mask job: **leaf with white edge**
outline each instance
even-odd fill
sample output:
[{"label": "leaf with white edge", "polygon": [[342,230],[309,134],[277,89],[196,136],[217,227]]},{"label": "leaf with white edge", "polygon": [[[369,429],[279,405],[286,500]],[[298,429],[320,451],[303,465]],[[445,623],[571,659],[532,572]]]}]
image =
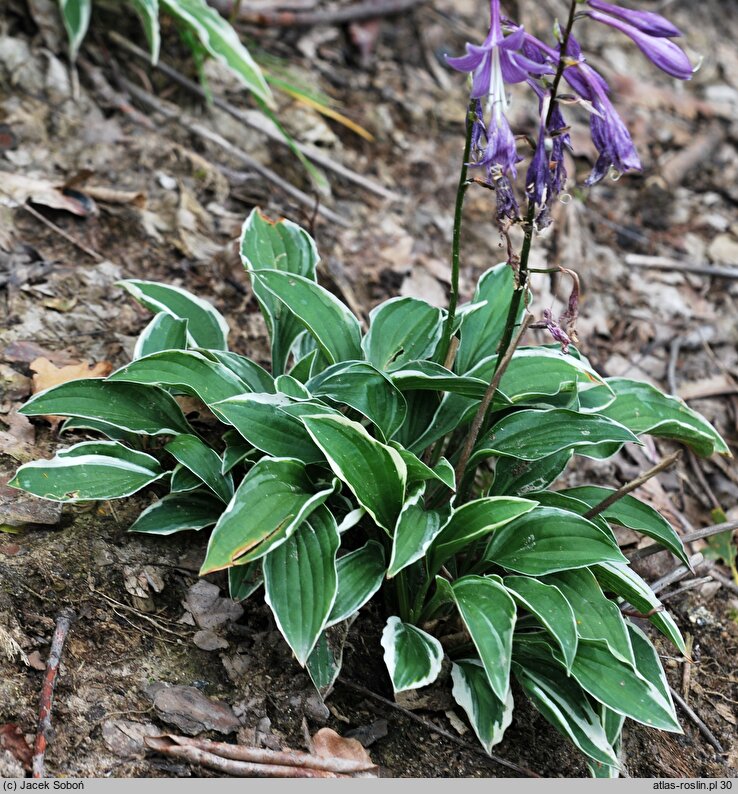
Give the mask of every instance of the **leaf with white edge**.
[{"label": "leaf with white edge", "polygon": [[341,362],[361,359],[362,352],[360,346],[361,332],[358,320],[344,304],[328,291],[313,281],[305,277],[272,269],[252,271],[252,281],[270,293],[298,318],[314,338],[331,364]]},{"label": "leaf with white edge", "polygon": [[151,59],[152,65],[156,65],[159,59],[160,47],[160,37],[159,14],[158,0],[130,0],[142,23],[151,55]]},{"label": "leaf with white edge", "polygon": [[101,433],[112,440],[125,442],[129,445],[134,446],[140,441],[135,433],[129,432],[108,423],[95,419],[70,417],[63,422],[59,429],[59,435],[69,431],[82,430],[91,430]]},{"label": "leaf with white edge", "polygon": [[248,388],[248,390],[258,393],[275,393],[274,379],[265,369],[248,358],[228,351],[199,349],[198,352],[206,357],[219,363],[236,375]]},{"label": "leaf with white edge", "polygon": [[305,385],[290,375],[281,375],[275,378],[274,384],[277,392],[297,400],[308,400],[312,398],[311,394],[308,390]]},{"label": "leaf with white edge", "polygon": [[383,547],[375,541],[368,541],[364,546],[337,559],[338,586],[336,599],[326,625],[332,626],[347,619],[368,602],[381,586],[386,571]]},{"label": "leaf with white edge", "polygon": [[416,456],[394,440],[389,445],[397,450],[407,467],[407,477],[408,483],[416,483],[434,480],[445,485],[452,491],[456,491],[455,474],[454,469],[445,458],[441,458],[438,464],[432,469]]},{"label": "leaf with white edge", "polygon": [[279,629],[292,649],[299,663],[304,666],[325,625],[336,598],[338,584],[336,564],[336,555],[340,542],[335,519],[325,507],[319,507],[308,516],[284,543],[270,551],[262,561],[266,603],[270,606]]},{"label": "leaf with white edge", "polygon": [[537,506],[537,502],[513,497],[487,497],[466,503],[454,511],[450,519],[432,544],[428,557],[428,569],[434,574],[446,560],[469,544],[483,537],[528,513]]},{"label": "leaf with white edge", "polygon": [[185,530],[199,530],[215,524],[223,510],[223,503],[206,491],[193,492],[195,493],[182,494],[176,493],[170,494],[155,502],[143,511],[127,531],[156,535],[170,535]]},{"label": "leaf with white edge", "polygon": [[599,718],[580,686],[556,660],[552,654],[527,646],[524,653],[516,654],[513,666],[513,671],[523,690],[536,708],[548,721],[586,755],[603,764],[617,766],[618,760],[608,740]]},{"label": "leaf with white edge", "polygon": [[286,540],[302,521],[331,495],[335,487],[316,492],[306,473],[304,464],[298,460],[265,458],[256,463],[245,476],[211,534],[205,560],[200,571],[202,575],[260,558]]},{"label": "leaf with white edge", "polygon": [[259,67],[241,41],[238,34],[229,22],[203,0],[160,0],[162,8],[180,22],[190,28],[202,45],[215,60],[229,68],[256,97],[266,103],[271,102],[271,92]]},{"label": "leaf with white edge", "polygon": [[82,442],[67,449],[58,451],[52,459],[34,461],[20,467],[8,485],[48,500],[62,502],[94,501],[119,498],[130,495],[167,475],[156,459],[145,453],[133,450],[114,441]]},{"label": "leaf with white edge", "polygon": [[[620,748],[622,743],[621,736],[623,726],[625,721],[625,717],[607,708],[607,707],[599,703],[599,717],[605,731],[606,736],[616,755],[620,756]],[[586,763],[591,776],[598,779],[615,779],[619,777],[620,771],[618,768],[597,762],[592,759],[587,759]]]},{"label": "leaf with white edge", "polygon": [[[324,460],[324,455],[312,440],[300,419],[289,414],[281,409],[292,405],[292,399],[280,394],[246,394],[211,405],[211,410],[224,421],[232,425],[251,445],[271,456],[278,457],[294,457],[306,463],[317,463]],[[328,413],[331,409],[322,407],[321,413]]]},{"label": "leaf with white edge", "polygon": [[690,447],[698,455],[706,457],[716,453],[730,455],[730,451],[724,440],[705,418],[690,408],[680,398],[666,395],[647,383],[621,378],[609,378],[606,382],[616,395],[616,400],[601,413],[627,427],[637,435],[644,434],[676,440]]},{"label": "leaf with white edge", "polygon": [[[308,233],[296,224],[284,219],[273,222],[255,208],[243,224],[240,240],[240,254],[243,265],[250,272],[265,269],[272,269],[303,276],[315,282],[319,256],[314,242]],[[272,370],[276,375],[283,374],[293,341],[305,330],[303,324],[287,306],[270,292],[256,279],[252,279],[253,289],[270,333],[272,356]]]},{"label": "leaf with white edge", "polygon": [[133,353],[133,361],[148,355],[166,350],[185,350],[187,346],[187,320],[176,318],[164,312],[158,312],[140,334],[136,342]]},{"label": "leaf with white edge", "polygon": [[343,653],[350,626],[352,621],[347,621],[324,630],[319,637],[313,650],[307,660],[306,669],[321,698],[325,698],[330,692],[340,672],[343,660]]},{"label": "leaf with white edge", "polygon": [[92,4],[92,0],[59,0],[60,9],[64,26],[69,40],[70,60],[75,61],[81,44],[85,37],[89,26]]},{"label": "leaf with white edge", "polygon": [[470,465],[493,455],[502,456],[531,461],[541,459],[569,449],[576,449],[578,453],[586,455],[586,447],[604,442],[621,444],[628,442],[641,443],[627,428],[608,418],[594,414],[583,414],[564,409],[544,410],[522,410],[509,414],[496,423],[485,437],[481,439],[470,461]]},{"label": "leaf with white edge", "polygon": [[307,390],[317,397],[323,397],[349,406],[368,418],[380,431],[385,441],[389,440],[403,424],[407,411],[407,404],[402,394],[385,374],[368,362],[343,362],[329,367],[306,383]]},{"label": "leaf with white edge", "polygon": [[666,701],[656,685],[648,681],[634,670],[633,666],[625,663],[613,656],[605,642],[582,640],[579,645],[577,653],[572,669],[572,674],[582,688],[599,701],[618,713],[649,726],[670,732],[681,733],[682,731],[671,703]]},{"label": "leaf with white edge", "polygon": [[[686,565],[690,566],[689,557],[679,536],[667,520],[653,508],[631,495],[625,495],[600,513],[608,521],[629,528],[647,536],[671,551]],[[581,500],[591,507],[595,506],[614,493],[615,489],[588,485],[565,490],[561,492]]]},{"label": "leaf with white edge", "polygon": [[390,376],[394,384],[402,391],[408,391],[413,390],[447,392],[477,400],[481,400],[489,384],[480,378],[456,375],[441,365],[431,361],[411,361],[405,363],[401,368],[391,372]]},{"label": "leaf with white edge", "polygon": [[511,571],[536,576],[584,567],[601,562],[628,562],[620,551],[591,521],[566,511],[550,507],[537,507],[530,512],[511,522],[497,531],[492,538],[484,555],[485,559]]},{"label": "leaf with white edge", "polygon": [[222,468],[221,470],[224,475],[233,470],[237,465],[245,460],[253,457],[255,459],[260,456],[258,451],[251,445],[235,430],[231,430],[223,433],[222,438],[226,446],[223,455]]},{"label": "leaf with white edge", "polygon": [[477,576],[465,576],[455,581],[451,587],[453,597],[464,624],[476,648],[493,692],[500,701],[505,702],[510,688],[509,678],[512,655],[512,643],[517,611],[515,602],[504,586],[493,578]]},{"label": "leaf with white edge", "polygon": [[192,491],[199,488],[203,485],[203,481],[188,468],[180,463],[176,465],[171,474],[170,489],[172,493],[180,493]]},{"label": "leaf with white edge", "polygon": [[174,388],[182,392],[198,398],[208,405],[242,394],[249,389],[228,369],[221,364],[209,360],[199,353],[192,350],[165,350],[136,360],[116,371],[107,378],[108,382],[125,382]]},{"label": "leaf with white edge", "polygon": [[411,493],[404,505],[401,512],[394,532],[390,562],[387,572],[387,578],[391,578],[404,568],[416,561],[424,557],[432,542],[444,526],[449,517],[436,510],[426,510],[423,505],[423,498],[425,487],[421,486]]},{"label": "leaf with white edge", "polygon": [[228,503],[233,495],[234,486],[231,475],[222,475],[222,461],[219,455],[196,436],[185,434],[179,434],[164,447],[176,460],[187,468],[204,482],[210,490],[224,502]]},{"label": "leaf with white edge", "polygon": [[229,594],[231,599],[238,602],[245,601],[263,584],[262,565],[261,561],[256,560],[243,565],[234,565],[228,569],[228,576]]},{"label": "leaf with white edge", "polygon": [[634,658],[626,627],[626,623],[617,605],[605,596],[592,571],[587,569],[560,572],[547,577],[545,582],[558,588],[568,601],[575,616],[577,632],[581,640],[605,641],[611,653],[626,663],[633,663]]},{"label": "leaf with white edge", "polygon": [[510,688],[504,701],[497,698],[490,686],[483,666],[476,660],[467,659],[452,663],[452,694],[457,704],[463,708],[478,738],[485,750],[489,753],[493,747],[501,741],[507,728],[511,724],[514,705]]},{"label": "leaf with white edge", "polygon": [[176,318],[188,320],[188,338],[194,346],[209,349],[227,350],[228,325],[224,318],[211,304],[179,287],[143,280],[130,279],[118,282],[138,303],[155,313],[164,312]]},{"label": "leaf with white edge", "polygon": [[628,621],[627,625],[635,657],[635,666],[638,673],[655,687],[662,697],[665,704],[676,720],[676,715],[668,681],[658,654],[653,645],[644,632],[636,625]]},{"label": "leaf with white edge", "polygon": [[674,643],[680,652],[686,654],[686,647],[680,631],[673,618],[663,607],[661,603],[649,586],[641,577],[626,564],[605,563],[600,565],[593,566],[593,572],[604,589],[624,598],[642,614],[649,614],[649,621]]},{"label": "leaf with white edge", "polygon": [[512,268],[504,262],[488,270],[480,277],[471,303],[487,302],[479,309],[465,316],[460,328],[460,342],[455,361],[455,368],[458,373],[467,374],[479,361],[495,353],[502,337],[506,321],[508,308],[513,294],[514,280]]},{"label": "leaf with white edge", "polygon": [[374,308],[370,313],[370,327],[361,344],[367,360],[379,369],[387,371],[401,369],[407,362],[430,358],[442,336],[442,311],[420,299],[409,297],[397,297],[384,302]]},{"label": "leaf with white edge", "polygon": [[553,585],[544,583],[537,579],[521,576],[506,576],[503,581],[504,585],[518,604],[536,617],[540,623],[559,645],[567,668],[570,668],[576,653],[578,642],[576,619],[570,604],[560,589]]},{"label": "leaf with white edge", "polygon": [[323,452],[336,476],[347,485],[359,502],[379,525],[392,534],[404,502],[407,468],[402,458],[396,450],[372,438],[363,426],[340,415],[317,415],[313,416],[303,416],[301,420],[317,445]]},{"label": "leaf with white edge", "polygon": [[564,472],[573,456],[573,450],[568,450],[534,461],[525,461],[512,458],[500,458],[495,461],[494,480],[489,492],[489,496],[498,495],[525,496],[530,493],[539,491],[548,487]]},{"label": "leaf with white edge", "polygon": [[443,656],[443,648],[438,640],[415,626],[402,622],[397,616],[392,616],[388,620],[382,634],[381,644],[384,650],[384,660],[390,676],[395,693],[423,687],[434,682],[441,671]]},{"label": "leaf with white edge", "polygon": [[27,416],[42,416],[57,415],[97,420],[130,432],[148,435],[175,435],[179,433],[190,433],[191,429],[175,399],[160,388],[138,384],[90,378],[67,382],[38,393],[30,398],[18,412]]},{"label": "leaf with white edge", "polygon": [[[561,491],[544,490],[530,493],[529,498],[536,500],[542,506],[558,508],[584,517],[590,509],[590,505],[581,500]],[[618,545],[617,540],[610,526],[601,514],[587,518],[600,529],[610,540],[614,545]]]},{"label": "leaf with white edge", "polygon": [[340,522],[338,527],[340,535],[357,525],[366,514],[366,510],[362,507],[359,507],[348,512]]}]

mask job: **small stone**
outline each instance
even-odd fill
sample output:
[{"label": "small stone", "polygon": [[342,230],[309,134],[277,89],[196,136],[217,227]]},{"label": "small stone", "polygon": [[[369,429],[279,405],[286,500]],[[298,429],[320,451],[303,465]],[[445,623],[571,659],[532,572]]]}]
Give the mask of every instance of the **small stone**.
[{"label": "small stone", "polygon": [[715,263],[738,266],[738,241],[729,234],[719,234],[713,240],[708,249],[708,254],[711,260]]},{"label": "small stone", "polygon": [[175,726],[180,730],[190,735],[195,735],[206,730],[211,730],[226,734],[236,732],[240,724],[232,710],[227,704],[208,698],[194,687],[182,686],[168,686],[159,682],[147,688],[146,693],[151,699],[159,717],[164,721]]},{"label": "small stone", "polygon": [[124,720],[106,720],[102,726],[102,736],[105,743],[114,754],[127,758],[143,758],[146,752],[144,741],[144,736],[155,736],[161,733],[160,729],[151,723],[140,723]]},{"label": "small stone", "polygon": [[218,650],[227,648],[230,644],[224,638],[219,636],[209,629],[197,631],[193,637],[194,644],[199,648],[206,651]]}]

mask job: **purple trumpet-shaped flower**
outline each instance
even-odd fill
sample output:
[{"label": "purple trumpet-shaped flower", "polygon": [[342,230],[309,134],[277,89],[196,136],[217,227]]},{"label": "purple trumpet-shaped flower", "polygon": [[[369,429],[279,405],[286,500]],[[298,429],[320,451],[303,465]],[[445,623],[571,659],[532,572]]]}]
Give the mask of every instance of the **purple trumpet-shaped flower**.
[{"label": "purple trumpet-shaped flower", "polygon": [[597,10],[618,18],[628,23],[649,36],[670,38],[682,36],[682,32],[667,19],[661,15],[653,12],[633,10],[602,0],[587,0],[589,6]]},{"label": "purple trumpet-shaped flower", "polygon": [[536,150],[528,169],[526,179],[526,193],[529,200],[534,203],[537,209],[536,220],[539,228],[544,228],[550,224],[549,208],[551,203],[561,192],[564,187],[567,175],[564,160],[565,148],[571,148],[570,136],[566,130],[566,125],[557,102],[551,110],[549,120],[549,97],[542,98],[541,107],[541,122]]},{"label": "purple trumpet-shaped flower", "polygon": [[693,72],[693,68],[686,53],[676,44],[668,38],[646,34],[637,27],[613,16],[596,11],[590,11],[586,13],[590,18],[617,29],[630,37],[646,57],[660,69],[671,76],[684,80],[691,79]]},{"label": "purple trumpet-shaped flower", "polygon": [[592,104],[596,112],[590,114],[590,128],[593,142],[599,154],[593,170],[584,184],[592,185],[600,181],[612,167],[619,174],[631,170],[642,170],[641,162],[627,128],[607,96],[602,94],[595,97]]}]

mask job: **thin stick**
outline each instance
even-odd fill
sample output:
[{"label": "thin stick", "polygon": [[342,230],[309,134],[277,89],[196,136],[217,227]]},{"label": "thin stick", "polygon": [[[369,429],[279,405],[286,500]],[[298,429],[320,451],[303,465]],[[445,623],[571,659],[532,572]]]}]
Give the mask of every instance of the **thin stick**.
[{"label": "thin stick", "polygon": [[677,596],[696,588],[710,581],[713,581],[712,576],[706,576],[694,579],[693,579],[676,589],[667,593],[659,598],[662,602],[673,599]]},{"label": "thin stick", "polygon": [[517,334],[507,348],[503,357],[498,366],[481,402],[473,421],[459,460],[455,470],[456,482],[460,486],[470,457],[488,410],[505,372],[511,361],[515,351],[533,317],[529,313],[523,320]]},{"label": "thin stick", "polygon": [[585,518],[590,519],[600,514],[617,501],[642,485],[653,477],[672,466],[677,461],[681,455],[681,451],[677,451],[661,460],[657,465],[639,475],[638,477],[622,486],[599,503],[590,508],[584,515]]},{"label": "thin stick", "polygon": [[73,610],[65,607],[58,615],[46,667],[39,703],[39,716],[32,763],[32,778],[44,778],[44,764],[49,732],[51,728],[51,715],[55,685],[64,644],[70,628],[76,616]]},{"label": "thin stick", "polygon": [[[681,538],[684,543],[689,543],[715,535],[738,529],[738,520],[705,527],[685,534]],[[654,543],[637,550],[627,555],[631,562],[648,557],[665,549],[659,544]]]},{"label": "thin stick", "polygon": [[[670,572],[660,578],[650,585],[652,591],[655,595],[666,587],[679,581],[691,573],[690,569],[685,565],[681,564]],[[697,553],[691,557],[689,561],[692,570],[703,561],[703,554]]]},{"label": "thin stick", "polygon": [[738,279],[738,268],[730,268],[705,265],[695,265],[686,263],[666,257],[652,257],[632,254],[625,257],[626,264],[632,267],[639,268],[684,272],[723,278]]},{"label": "thin stick", "polygon": [[486,760],[503,766],[514,771],[520,775],[532,778],[541,778],[538,774],[527,768],[516,764],[494,754],[488,752],[477,746],[464,741],[442,728],[395,703],[364,687],[339,676],[338,682],[390,708],[399,712],[406,717],[418,723],[427,729],[450,740],[459,746],[482,757]]},{"label": "thin stick", "polygon": [[0,192],[12,199],[14,203],[20,208],[24,210],[77,248],[98,262],[105,261],[104,257],[78,240],[47,218],[28,203],[20,203],[15,200],[12,195],[0,187]]},{"label": "thin stick", "polygon": [[[361,187],[384,198],[399,201],[400,196],[374,181],[345,167],[334,159],[312,146],[295,141],[296,148],[316,164]],[[271,140],[288,148],[287,143],[274,124],[260,113],[242,110],[221,97],[213,94],[212,99],[214,105],[249,127],[263,134]],[[153,67],[173,81],[204,100],[208,96],[200,85],[186,77],[170,65],[161,60]],[[150,57],[148,53],[113,30],[108,33],[112,41],[140,59],[150,64]]]},{"label": "thin stick", "polygon": [[689,702],[692,666],[692,657],[694,640],[693,635],[686,633],[685,640],[685,648],[682,676],[682,691],[685,702]]},{"label": "thin stick", "polygon": [[669,688],[673,698],[697,727],[703,736],[712,746],[720,754],[724,753],[722,746],[704,722],[690,706],[685,701],[679,693],[671,686]]},{"label": "thin stick", "polygon": [[351,774],[378,770],[374,763],[334,757],[323,757],[304,752],[291,750],[277,751],[272,750],[187,737],[169,735],[165,736],[179,745],[196,747],[201,750],[229,759],[264,764],[272,764],[312,769],[344,774]]},{"label": "thin stick", "polygon": [[[299,189],[284,180],[276,173],[218,134],[201,124],[190,119],[178,107],[176,110],[159,98],[154,96],[125,78],[121,78],[121,83],[135,98],[155,112],[159,112],[168,119],[178,124],[192,134],[213,144],[278,186],[281,190],[312,211],[314,207],[314,199]],[[317,211],[329,221],[346,228],[350,224],[346,219],[321,205]]]},{"label": "thin stick", "polygon": [[[269,27],[311,27],[321,25],[339,25],[376,18],[401,15],[428,1],[426,0],[365,0],[340,8],[312,11],[268,11],[256,12],[242,7],[238,12],[238,19],[247,24]],[[210,0],[210,4],[217,8],[222,14],[228,15],[234,8],[234,0]]]}]

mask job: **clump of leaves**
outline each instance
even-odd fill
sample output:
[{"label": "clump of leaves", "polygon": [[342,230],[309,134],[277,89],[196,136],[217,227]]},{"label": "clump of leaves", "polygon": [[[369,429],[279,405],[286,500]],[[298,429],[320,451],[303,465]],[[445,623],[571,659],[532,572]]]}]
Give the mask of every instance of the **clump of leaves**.
[{"label": "clump of leaves", "polygon": [[[595,776],[617,775],[617,744],[625,718],[668,731],[681,731],[659,657],[649,639],[624,613],[626,601],[682,652],[686,647],[676,623],[619,549],[612,526],[621,525],[648,536],[690,564],[678,534],[653,508],[630,496],[593,511],[613,490],[593,485],[555,491],[557,480],[579,457],[608,458],[644,433],[679,440],[702,456],[729,451],[715,429],[681,401],[633,379],[600,377],[580,352],[543,346],[517,348],[501,378],[482,430],[463,470],[457,472],[470,426],[499,361],[497,352],[515,286],[511,268],[502,263],[482,275],[471,303],[460,307],[453,325],[459,348],[451,366],[439,354],[447,312],[416,298],[393,298],[372,309],[367,332],[347,307],[316,281],[317,250],[308,233],[289,221],[271,222],[255,210],[244,224],[239,250],[271,335],[271,372],[228,349],[226,321],[211,305],[184,290],[150,281],[128,280],[121,285],[155,315],[138,340],[133,361],[105,378],[72,381],[33,396],[20,411],[27,416],[68,415],[64,429],[91,429],[108,440],[85,441],[19,468],[11,484],[43,498],[66,502],[120,498],[150,486],[170,490],[142,512],[130,531],[155,535],[212,528],[201,575],[227,569],[232,598],[244,599],[262,589],[281,633],[322,694],[338,676],[348,620],[381,590],[391,606],[382,637],[383,657],[395,692],[424,687],[438,678],[445,654],[452,658],[452,692],[488,752],[500,740],[512,717],[511,678],[547,719],[585,754]],[[199,399],[223,425],[206,439],[185,419],[176,396]],[[444,647],[444,636],[461,633],[465,641]]]}]

